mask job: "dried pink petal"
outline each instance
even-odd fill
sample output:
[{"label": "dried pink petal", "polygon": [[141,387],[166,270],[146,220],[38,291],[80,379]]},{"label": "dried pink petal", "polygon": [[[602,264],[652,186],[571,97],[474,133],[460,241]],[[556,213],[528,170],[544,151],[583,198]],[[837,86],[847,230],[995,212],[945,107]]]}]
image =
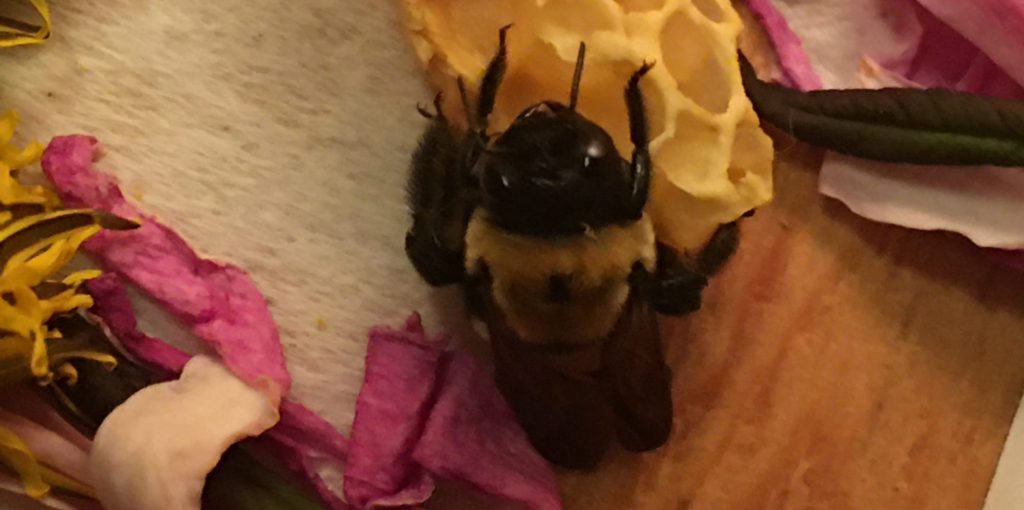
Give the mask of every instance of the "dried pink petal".
[{"label": "dried pink petal", "polygon": [[423,503],[435,489],[432,479],[412,458],[413,449],[421,434],[433,404],[439,361],[445,343],[426,339],[419,316],[414,314],[400,331],[378,328],[371,332],[366,358],[364,383],[357,400],[344,486],[346,499],[357,508],[387,508]]},{"label": "dried pink petal", "polygon": [[0,427],[4,427],[13,432],[26,444],[38,462],[52,469],[56,470],[85,485],[89,485],[90,481],[88,462],[87,449],[82,449],[72,441],[47,428],[36,422],[6,410],[0,409]]},{"label": "dried pink petal", "polygon": [[112,273],[108,273],[86,283],[87,291],[94,297],[94,306],[89,310],[102,320],[112,333],[130,353],[149,365],[160,370],[162,378],[176,377],[192,356],[159,339],[148,336],[139,330],[129,297],[119,277]]},{"label": "dried pink petal", "polygon": [[[920,4],[971,42],[987,55],[1019,84],[1024,84],[1024,63],[1020,56],[1020,50],[1024,45],[1024,5],[1018,0],[918,0]],[[933,51],[943,51],[939,47]]]},{"label": "dried pink petal", "polygon": [[511,409],[495,385],[492,373],[468,353],[456,352],[445,355],[437,399],[414,452],[414,460],[435,476],[465,483],[489,494],[520,503],[528,510],[557,510],[562,508],[556,479],[549,465],[533,448]]},{"label": "dried pink petal", "polygon": [[425,336],[418,316],[414,314],[401,332],[377,328],[371,333],[367,356],[365,381],[359,396],[345,481],[346,496],[356,508],[401,508],[425,501],[433,491],[435,477],[464,483],[489,494],[520,503],[530,510],[555,510],[561,508],[556,480],[549,466],[534,449],[493,381],[493,374],[468,353],[445,351],[443,339],[430,340]]},{"label": "dried pink petal", "polygon": [[99,258],[104,266],[123,275],[154,298],[170,313],[189,326],[195,335],[213,346],[224,361],[235,373],[250,383],[262,385],[269,382],[268,392],[278,399],[287,393],[291,383],[275,323],[264,298],[247,274],[241,268],[199,257],[175,231],[140,212],[125,199],[113,177],[95,171],[91,165],[98,152],[98,143],[95,138],[84,136],[55,137],[44,153],[42,166],[63,200],[69,205],[98,209],[141,221],[141,228],[127,232],[103,232],[86,243],[85,248]]},{"label": "dried pink petal", "polygon": [[56,433],[71,443],[80,450],[87,451],[91,445],[91,440],[82,435],[80,431],[69,423],[56,411],[52,405],[41,397],[39,393],[26,386],[6,387],[0,394],[0,409],[4,409],[34,422]]},{"label": "dried pink petal", "polygon": [[346,461],[348,446],[348,442],[336,429],[317,414],[300,404],[285,399],[280,407],[281,419],[277,425],[266,433],[264,438],[265,444],[271,448],[277,458],[283,461],[288,468],[306,479],[326,504],[333,510],[346,510],[350,508],[328,485],[319,473],[321,466],[327,466],[339,471]]},{"label": "dried pink petal", "polygon": [[815,73],[798,37],[789,27],[784,17],[776,8],[771,0],[747,0],[748,8],[757,20],[763,26],[777,53],[782,70],[790,85],[804,91],[819,89],[823,87],[820,77]]}]

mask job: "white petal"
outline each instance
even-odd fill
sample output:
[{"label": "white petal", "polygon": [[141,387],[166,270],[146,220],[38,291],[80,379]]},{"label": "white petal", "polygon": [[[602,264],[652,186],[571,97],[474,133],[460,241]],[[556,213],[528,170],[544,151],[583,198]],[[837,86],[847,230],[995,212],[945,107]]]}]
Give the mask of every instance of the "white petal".
[{"label": "white petal", "polygon": [[858,69],[862,57],[866,56],[878,61],[888,68],[900,71],[908,67],[917,51],[923,31],[917,16],[913,0],[771,0],[784,17],[790,28],[800,39],[815,72],[821,77],[825,88],[859,88]]},{"label": "white petal", "polygon": [[154,385],[141,390],[112,412],[98,430],[90,457],[90,467],[94,485],[100,500],[107,510],[159,509],[164,510],[199,510],[204,480],[228,447],[243,438],[258,435],[278,422],[278,413],[268,396],[240,380],[221,364],[205,356],[196,356],[185,367],[179,380]]},{"label": "white petal", "polygon": [[975,167],[944,167],[888,164],[857,159],[835,154],[828,154],[821,170],[819,188],[822,194],[841,200],[855,213],[873,220],[924,230],[942,230],[960,232],[979,246],[1012,249],[1024,249],[1024,173],[1019,168]]}]

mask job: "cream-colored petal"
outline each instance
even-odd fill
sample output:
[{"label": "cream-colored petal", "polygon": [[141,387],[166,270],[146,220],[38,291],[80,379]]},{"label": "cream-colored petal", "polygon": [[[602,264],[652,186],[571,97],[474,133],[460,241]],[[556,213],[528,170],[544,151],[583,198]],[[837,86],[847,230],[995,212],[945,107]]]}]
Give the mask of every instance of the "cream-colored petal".
[{"label": "cream-colored petal", "polygon": [[90,466],[93,483],[100,500],[107,510],[159,509],[164,510],[198,510],[206,477],[229,446],[244,438],[259,435],[277,422],[278,412],[267,395],[241,381],[219,362],[204,356],[197,356],[186,365],[179,380],[154,385],[141,390],[112,412],[98,430],[90,457]]}]

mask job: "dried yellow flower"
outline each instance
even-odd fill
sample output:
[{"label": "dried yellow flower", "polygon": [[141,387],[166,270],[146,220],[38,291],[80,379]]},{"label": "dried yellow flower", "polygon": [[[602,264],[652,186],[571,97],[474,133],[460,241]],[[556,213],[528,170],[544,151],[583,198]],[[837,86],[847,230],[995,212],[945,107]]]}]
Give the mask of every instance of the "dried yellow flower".
[{"label": "dried yellow flower", "polygon": [[46,41],[51,34],[52,24],[49,7],[44,0],[28,0],[29,4],[35,9],[39,17],[38,25],[9,18],[0,13],[0,48],[32,44],[40,44]]}]

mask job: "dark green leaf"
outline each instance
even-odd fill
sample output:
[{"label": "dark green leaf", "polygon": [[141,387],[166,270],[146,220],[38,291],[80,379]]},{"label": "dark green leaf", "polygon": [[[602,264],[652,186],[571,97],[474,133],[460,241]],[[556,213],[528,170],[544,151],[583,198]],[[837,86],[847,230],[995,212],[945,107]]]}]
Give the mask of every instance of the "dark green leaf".
[{"label": "dark green leaf", "polygon": [[267,461],[274,462],[272,456],[262,461],[260,453],[251,439],[230,447],[207,478],[203,494],[203,508],[215,508],[221,510],[325,510],[325,506],[288,473],[268,465]]},{"label": "dark green leaf", "polygon": [[759,80],[749,62],[741,56],[741,67],[745,89],[760,118],[802,141],[848,155],[887,162],[921,164],[1024,166],[1024,102],[987,97],[941,89],[911,89],[905,88],[829,90],[802,92]]},{"label": "dark green leaf", "polygon": [[54,319],[51,325],[64,333],[65,338],[53,341],[50,345],[50,351],[62,348],[66,342],[80,350],[90,350],[108,353],[117,359],[117,364],[112,371],[97,361],[86,359],[75,359],[68,361],[79,374],[78,381],[73,386],[64,380],[58,379],[52,384],[40,389],[61,416],[84,435],[91,438],[107,415],[136,392],[157,381],[145,369],[128,359],[112,346],[104,330],[78,314],[68,314]]}]

